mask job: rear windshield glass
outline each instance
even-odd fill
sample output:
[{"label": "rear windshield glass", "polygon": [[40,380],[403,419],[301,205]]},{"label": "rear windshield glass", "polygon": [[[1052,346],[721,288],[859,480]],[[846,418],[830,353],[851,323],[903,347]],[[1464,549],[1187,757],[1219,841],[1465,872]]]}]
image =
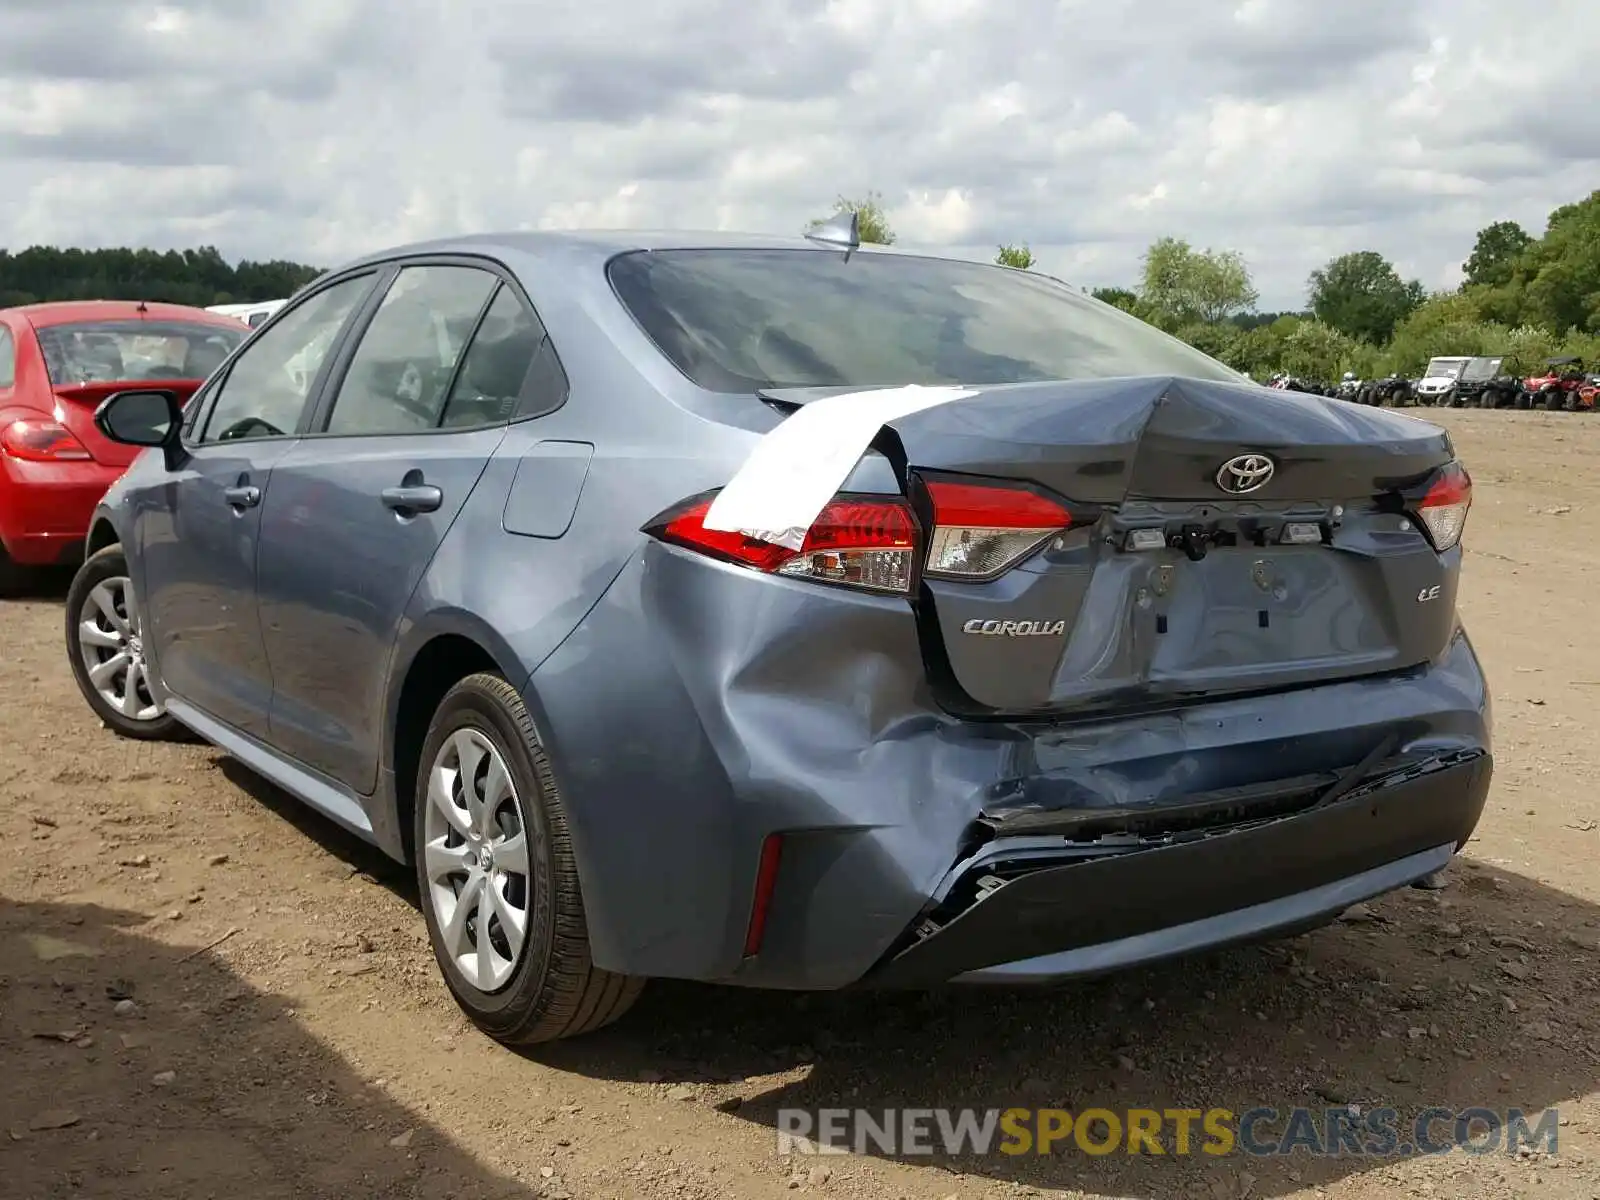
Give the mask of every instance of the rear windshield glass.
[{"label": "rear windshield glass", "polygon": [[698,385],[713,391],[734,392],[787,387],[881,386],[958,383],[976,385],[1164,374],[1241,382],[1243,375],[1127,314],[1031,273],[981,264],[878,253],[857,254],[847,263],[836,250],[668,250],[624,254],[607,268],[615,293],[665,355]]},{"label": "rear windshield glass", "polygon": [[195,322],[136,320],[89,322],[43,326],[36,331],[52,384],[56,386],[101,382],[203,379],[211,374],[250,331],[241,325],[238,329]]}]

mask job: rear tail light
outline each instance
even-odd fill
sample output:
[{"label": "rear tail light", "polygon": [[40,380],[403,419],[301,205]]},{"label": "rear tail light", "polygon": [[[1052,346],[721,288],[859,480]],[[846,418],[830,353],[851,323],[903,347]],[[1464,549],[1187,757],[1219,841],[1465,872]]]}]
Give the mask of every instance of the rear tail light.
[{"label": "rear tail light", "polygon": [[1048,540],[1072,527],[1073,515],[1062,503],[1023,487],[1000,484],[925,480],[935,519],[926,567],[929,576],[968,581],[992,579],[1021,562]]},{"label": "rear tail light", "polygon": [[734,532],[708,530],[703,525],[713,497],[697,497],[651,523],[645,530],[661,540],[770,574],[807,579],[885,593],[910,594],[915,572],[919,528],[909,505],[899,497],[837,495],[812,523],[799,551]]},{"label": "rear tail light", "polygon": [[27,418],[14,421],[0,428],[0,450],[15,459],[38,462],[69,461],[91,461],[92,456],[79,440],[64,426],[53,420],[41,418]]},{"label": "rear tail light", "polygon": [[1452,462],[1438,474],[1416,505],[1416,513],[1435,549],[1442,553],[1454,547],[1460,542],[1471,504],[1472,484],[1467,470],[1458,462]]}]

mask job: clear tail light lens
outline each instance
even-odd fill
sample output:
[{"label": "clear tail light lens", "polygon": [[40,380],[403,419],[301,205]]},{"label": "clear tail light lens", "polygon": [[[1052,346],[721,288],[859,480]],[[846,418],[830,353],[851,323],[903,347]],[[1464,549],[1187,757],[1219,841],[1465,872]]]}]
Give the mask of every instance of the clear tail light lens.
[{"label": "clear tail light lens", "polygon": [[928,576],[966,581],[992,579],[1024,560],[1048,540],[1072,527],[1073,515],[1063,504],[1025,488],[1001,484],[924,480],[936,516],[925,570]]},{"label": "clear tail light lens", "polygon": [[79,440],[63,425],[53,420],[42,418],[27,418],[14,421],[0,428],[0,451],[16,459],[35,462],[92,461],[92,456]]},{"label": "clear tail light lens", "polygon": [[1435,549],[1442,553],[1456,546],[1461,540],[1471,503],[1472,485],[1469,473],[1459,462],[1453,462],[1443,469],[1417,503],[1416,513]]},{"label": "clear tail light lens", "polygon": [[842,495],[829,502],[811,526],[799,551],[734,532],[707,530],[703,525],[713,497],[697,497],[651,523],[645,530],[664,541],[763,572],[884,593],[909,594],[915,575],[919,528],[909,504],[900,498]]}]

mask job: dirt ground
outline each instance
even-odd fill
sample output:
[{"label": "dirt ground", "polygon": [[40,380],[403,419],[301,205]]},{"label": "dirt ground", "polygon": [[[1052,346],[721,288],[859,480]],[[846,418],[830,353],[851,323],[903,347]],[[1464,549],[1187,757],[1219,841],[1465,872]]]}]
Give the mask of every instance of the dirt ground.
[{"label": "dirt ground", "polygon": [[[939,1200],[1047,1194],[1131,1197],[1600,1197],[1600,799],[1594,709],[1600,702],[1600,649],[1591,627],[1599,589],[1600,419],[1562,413],[1445,413],[1476,484],[1462,607],[1495,689],[1498,770],[1486,817],[1443,892],[1408,890],[1292,943],[1237,951],[1050,993],[811,998],[656,984],[620,1027],[522,1058],[468,1029],[437,979],[408,875],[208,748],[124,743],[99,726],[76,693],[62,653],[61,588],[0,607],[0,1193],[6,1198],[588,1197],[851,1196]],[[826,1106],[1321,1107],[1559,1109],[1559,1153],[1397,1159],[1106,1155],[780,1158],[777,1109]]]}]

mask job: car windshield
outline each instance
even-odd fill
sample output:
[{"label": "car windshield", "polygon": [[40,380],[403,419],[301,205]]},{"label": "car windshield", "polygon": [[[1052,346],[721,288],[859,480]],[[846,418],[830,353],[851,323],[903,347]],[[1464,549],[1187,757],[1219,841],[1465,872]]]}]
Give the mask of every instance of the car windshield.
[{"label": "car windshield", "polygon": [[1479,380],[1492,378],[1499,373],[1503,359],[1498,358],[1478,357],[1467,364],[1462,377],[1471,380]]},{"label": "car windshield", "polygon": [[834,251],[733,249],[633,252],[612,259],[607,272],[620,300],[664,354],[695,383],[714,392],[743,392],[788,387],[874,387],[913,384],[994,384],[1165,374],[1242,383],[1248,378],[1135,318],[1036,274],[983,264],[870,252],[845,259]]},{"label": "car windshield", "polygon": [[1425,378],[1441,378],[1454,379],[1459,376],[1465,364],[1463,360],[1457,359],[1441,359],[1437,358],[1430,360],[1425,372]]},{"label": "car windshield", "polygon": [[247,334],[249,330],[195,322],[137,320],[72,323],[39,327],[36,332],[52,385],[61,386],[99,382],[202,379],[210,375]]}]

